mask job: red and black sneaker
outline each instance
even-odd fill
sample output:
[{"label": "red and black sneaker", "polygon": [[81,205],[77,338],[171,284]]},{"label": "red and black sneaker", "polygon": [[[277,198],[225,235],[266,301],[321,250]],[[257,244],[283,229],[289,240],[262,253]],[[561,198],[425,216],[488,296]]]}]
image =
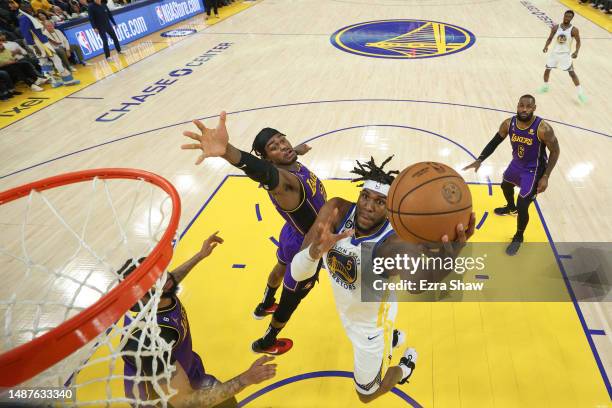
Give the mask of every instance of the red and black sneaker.
[{"label": "red and black sneaker", "polygon": [[279,304],[275,303],[274,302],[271,306],[267,307],[262,303],[259,303],[253,313],[253,317],[258,320],[260,320],[271,314],[273,314],[276,310]]},{"label": "red and black sneaker", "polygon": [[279,355],[283,354],[287,352],[291,349],[293,345],[293,340],[286,338],[281,338],[275,339],[274,343],[268,347],[265,347],[265,344],[263,338],[261,338],[252,343],[252,351],[257,353],[261,353],[273,355]]}]

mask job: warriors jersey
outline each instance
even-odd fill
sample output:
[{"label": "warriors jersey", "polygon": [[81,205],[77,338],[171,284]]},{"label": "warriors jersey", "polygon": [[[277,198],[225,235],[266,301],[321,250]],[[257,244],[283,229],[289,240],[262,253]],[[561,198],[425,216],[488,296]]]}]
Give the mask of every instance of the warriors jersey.
[{"label": "warriors jersey", "polygon": [[559,24],[557,30],[554,35],[552,42],[554,44],[553,49],[553,53],[570,53],[571,51],[572,42],[573,38],[571,34],[572,30],[572,25],[564,29],[562,28],[562,24]]},{"label": "warriors jersey", "polygon": [[[331,281],[337,308],[344,325],[380,326],[384,316],[380,316],[381,310],[389,313],[389,307],[397,308],[395,303],[386,306],[382,303],[387,303],[384,298],[379,302],[362,302],[361,297],[361,244],[366,242],[381,243],[394,232],[389,221],[385,220],[378,230],[368,236],[358,237],[347,237],[337,242],[323,257],[325,266],[328,271]],[[339,233],[355,227],[356,206],[354,203],[337,232]]]}]

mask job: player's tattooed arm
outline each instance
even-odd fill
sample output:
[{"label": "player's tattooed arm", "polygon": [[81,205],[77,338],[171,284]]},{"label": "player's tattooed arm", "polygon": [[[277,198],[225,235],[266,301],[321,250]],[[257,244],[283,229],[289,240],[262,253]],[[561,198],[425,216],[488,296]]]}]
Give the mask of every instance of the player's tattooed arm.
[{"label": "player's tattooed arm", "polygon": [[560,146],[552,128],[546,121],[542,121],[537,134],[538,138],[544,143],[550,152],[547,166],[545,172],[538,182],[537,193],[545,191],[548,185],[548,179],[557,162],[560,155]]},{"label": "player's tattooed arm", "polygon": [[511,119],[512,118],[507,118],[507,119],[503,121],[500,125],[499,131],[498,131],[501,137],[504,138],[508,136],[510,127]]},{"label": "player's tattooed arm", "polygon": [[473,162],[462,169],[463,171],[468,170],[473,168],[475,172],[477,172],[483,161],[490,156],[506,137],[508,135],[511,118],[509,118],[502,122],[498,131],[485,147],[478,158]]},{"label": "player's tattooed arm", "polygon": [[581,45],[581,41],[579,33],[579,30],[575,27],[573,27],[571,33],[571,35],[575,38],[576,42],[576,47],[575,51],[572,55],[572,58],[577,58]]},{"label": "player's tattooed arm", "polygon": [[220,232],[216,231],[203,242],[201,249],[188,260],[172,271],[170,273],[176,284],[180,283],[193,268],[202,260],[210,255],[216,246],[223,243],[225,241],[220,237],[216,235]]},{"label": "player's tattooed arm", "polygon": [[543,51],[545,54],[548,50],[548,48],[553,39],[554,35],[558,28],[558,25],[553,25],[555,26],[551,27],[551,31],[547,40],[544,48]]},{"label": "player's tattooed arm", "polygon": [[212,407],[234,396],[245,388],[250,385],[257,384],[272,378],[276,375],[276,364],[266,364],[275,358],[268,356],[263,356],[254,362],[248,370],[236,377],[224,383],[219,383],[205,389],[195,391],[184,399],[177,405],[181,407]]}]

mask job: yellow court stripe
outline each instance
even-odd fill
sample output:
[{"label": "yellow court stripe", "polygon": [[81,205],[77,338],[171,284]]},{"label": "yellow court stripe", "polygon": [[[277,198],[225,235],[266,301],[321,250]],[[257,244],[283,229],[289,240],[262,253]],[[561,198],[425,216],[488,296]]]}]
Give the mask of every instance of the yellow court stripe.
[{"label": "yellow court stripe", "polygon": [[[67,87],[60,87],[53,89],[46,85],[44,92],[33,92],[23,84],[18,85],[18,89],[24,93],[7,101],[0,102],[0,129],[4,128],[85,88],[189,37],[176,37],[168,38],[162,37],[158,31],[122,47],[125,54],[121,55],[112,54],[110,60],[106,60],[102,55],[87,61],[93,65],[84,67],[80,65],[76,66],[78,71],[74,74],[75,78],[81,81],[79,85]],[[166,27],[164,31],[189,28],[199,32],[232,16],[258,3],[258,1],[245,2],[240,0],[219,10],[219,18],[212,18],[205,21],[202,14],[180,22],[172,26]]]},{"label": "yellow court stripe", "polygon": [[599,10],[594,8],[587,4],[582,5],[575,0],[558,0],[570,9],[597,25],[601,27],[609,32],[612,32],[612,15],[608,15],[603,12]]}]

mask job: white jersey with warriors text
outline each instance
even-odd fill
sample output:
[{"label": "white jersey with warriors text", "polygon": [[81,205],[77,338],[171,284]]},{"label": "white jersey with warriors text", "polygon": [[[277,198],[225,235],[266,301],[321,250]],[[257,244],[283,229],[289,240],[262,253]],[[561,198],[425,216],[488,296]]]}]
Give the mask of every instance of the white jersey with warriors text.
[{"label": "white jersey with warriors text", "polygon": [[[381,319],[390,318],[394,320],[397,304],[387,302],[387,298],[377,302],[362,302],[361,295],[361,244],[367,242],[375,243],[380,242],[394,232],[391,225],[387,219],[377,231],[367,236],[357,238],[353,236],[345,238],[337,242],[323,257],[325,266],[329,274],[337,308],[342,321],[345,326],[349,324],[367,327],[374,327],[383,325]],[[354,203],[345,218],[338,232],[353,228],[355,224],[356,207]],[[385,316],[381,316],[381,309],[383,312]]]},{"label": "white jersey with warriors text", "polygon": [[556,33],[554,34],[553,41],[554,45],[553,52],[558,53],[571,53],[571,49],[573,38],[571,34],[573,25],[570,25],[565,29],[562,28],[562,24],[559,24]]}]

